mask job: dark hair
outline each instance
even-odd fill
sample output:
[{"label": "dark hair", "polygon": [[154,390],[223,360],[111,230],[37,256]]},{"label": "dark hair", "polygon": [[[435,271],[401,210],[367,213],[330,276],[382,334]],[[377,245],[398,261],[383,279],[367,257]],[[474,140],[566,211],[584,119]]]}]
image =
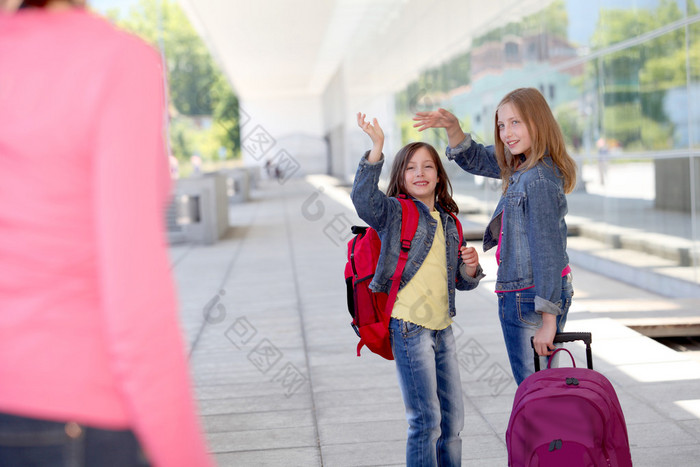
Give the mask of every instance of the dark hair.
[{"label": "dark hair", "polygon": [[[47,6],[50,2],[52,0],[23,0],[19,8],[21,9],[24,8],[43,8]],[[69,4],[70,3],[74,4],[75,2],[69,0]]]},{"label": "dark hair", "polygon": [[20,6],[20,8],[28,8],[32,7],[41,8],[45,7],[48,4],[50,0],[24,0]]},{"label": "dark hair", "polygon": [[389,184],[387,190],[387,195],[396,197],[400,194],[408,195],[405,185],[405,175],[406,168],[412,157],[418,149],[425,148],[431,156],[436,166],[438,180],[435,191],[437,203],[449,212],[458,213],[459,209],[452,197],[452,187],[447,174],[437,152],[433,146],[427,143],[421,142],[414,142],[408,144],[398,151],[393,162]]}]

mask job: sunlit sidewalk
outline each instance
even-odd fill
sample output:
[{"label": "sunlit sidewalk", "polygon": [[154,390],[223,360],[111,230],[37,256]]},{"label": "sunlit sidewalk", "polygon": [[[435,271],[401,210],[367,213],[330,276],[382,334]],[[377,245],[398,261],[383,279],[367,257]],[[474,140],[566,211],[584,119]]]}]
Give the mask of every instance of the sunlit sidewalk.
[{"label": "sunlit sidewalk", "polygon": [[[179,245],[171,248],[174,271],[179,287],[183,322],[199,404],[211,449],[221,466],[376,466],[405,465],[406,420],[393,364],[365,351],[360,359],[355,354],[357,339],[349,324],[343,278],[345,247],[350,225],[359,223],[345,190],[334,186],[332,178],[316,177],[282,183],[263,181],[250,202],[230,207],[231,230],[226,238],[212,246]],[[694,465],[700,454],[700,365],[598,313],[601,301],[615,302],[624,314],[625,300],[661,300],[665,299],[573,266],[575,295],[567,330],[593,331],[594,366],[614,383],[626,415],[635,466]],[[515,388],[510,374],[497,316],[494,292],[495,262],[490,253],[481,256],[488,275],[476,291],[457,293],[456,331],[466,411],[463,439],[463,466],[506,466],[505,434]],[[583,352],[573,345],[574,353],[583,358]]]}]

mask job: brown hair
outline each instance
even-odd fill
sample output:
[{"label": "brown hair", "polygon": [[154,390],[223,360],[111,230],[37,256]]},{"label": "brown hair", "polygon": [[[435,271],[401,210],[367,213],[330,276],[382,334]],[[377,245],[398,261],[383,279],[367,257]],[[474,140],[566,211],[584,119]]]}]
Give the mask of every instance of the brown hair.
[{"label": "brown hair", "polygon": [[540,91],[534,88],[520,88],[512,91],[505,96],[498,105],[495,117],[495,153],[501,172],[503,183],[503,192],[507,189],[510,177],[520,162],[514,158],[510,151],[501,141],[498,126],[498,111],[504,104],[509,103],[514,106],[527,128],[532,142],[530,153],[523,165],[524,171],[532,168],[546,156],[551,157],[555,166],[560,170],[564,183],[564,193],[570,193],[574,189],[576,182],[576,164],[567,151],[561,130],[553,115],[549,106]]},{"label": "brown hair", "polygon": [[50,0],[24,0],[21,5],[20,8],[25,8],[34,7],[41,8],[46,7]]},{"label": "brown hair", "polygon": [[452,187],[446,172],[438,154],[434,147],[428,143],[420,142],[414,142],[408,144],[398,151],[394,159],[391,172],[389,184],[387,190],[387,195],[396,197],[400,194],[408,195],[405,185],[405,171],[412,157],[418,149],[425,148],[431,156],[436,166],[438,180],[435,191],[437,203],[449,212],[458,213],[459,209],[452,197]]},{"label": "brown hair", "polygon": [[[39,8],[45,8],[52,0],[23,0],[19,8],[32,8],[30,7]],[[74,0],[70,0],[67,2],[75,6],[82,6],[82,2],[78,2]]]}]

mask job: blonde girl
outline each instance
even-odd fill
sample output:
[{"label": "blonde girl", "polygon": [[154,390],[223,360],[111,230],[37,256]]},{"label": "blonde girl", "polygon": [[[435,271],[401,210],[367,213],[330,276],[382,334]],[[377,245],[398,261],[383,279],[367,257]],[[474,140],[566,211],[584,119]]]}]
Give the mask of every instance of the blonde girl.
[{"label": "blonde girl", "polygon": [[473,141],[470,135],[463,132],[456,117],[444,109],[417,113],[415,127],[422,131],[428,128],[445,128],[449,139],[448,158],[470,173],[502,179],[503,193],[484,235],[484,251],[497,246],[496,255],[499,264],[496,285],[499,301],[499,315],[513,375],[518,384],[535,371],[529,338],[534,337],[535,348],[540,356],[548,356],[554,348],[553,340],[557,331],[563,331],[573,292],[571,272],[566,251],[567,228],[565,218],[567,211],[566,194],[574,190],[577,166],[566,150],[562,133],[544,97],[535,88],[521,88],[508,93],[497,106],[494,122],[495,146],[484,146]]}]

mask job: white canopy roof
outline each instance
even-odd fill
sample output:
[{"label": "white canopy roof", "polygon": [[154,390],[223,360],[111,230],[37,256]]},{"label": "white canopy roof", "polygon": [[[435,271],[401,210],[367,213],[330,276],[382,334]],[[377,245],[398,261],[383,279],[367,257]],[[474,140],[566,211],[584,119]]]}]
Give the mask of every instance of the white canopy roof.
[{"label": "white canopy roof", "polygon": [[223,67],[238,94],[245,99],[303,97],[321,94],[334,74],[344,65],[346,86],[370,86],[387,90],[398,88],[414,78],[421,69],[438,64],[450,55],[468,47],[472,36],[482,33],[495,24],[502,24],[517,10],[518,17],[527,12],[528,6],[542,6],[542,1],[468,0],[454,1],[422,0],[180,0],[181,4]]}]

